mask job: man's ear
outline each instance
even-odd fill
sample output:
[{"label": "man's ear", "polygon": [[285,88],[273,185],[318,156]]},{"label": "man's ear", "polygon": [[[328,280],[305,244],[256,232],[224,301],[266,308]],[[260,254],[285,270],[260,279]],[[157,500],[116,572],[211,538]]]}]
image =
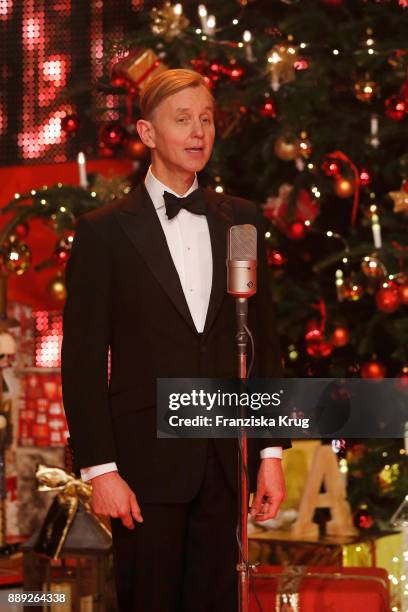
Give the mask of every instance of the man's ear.
[{"label": "man's ear", "polygon": [[152,149],[156,147],[155,142],[155,136],[153,124],[149,120],[139,119],[136,123],[136,127],[140,138],[143,143],[148,147]]}]

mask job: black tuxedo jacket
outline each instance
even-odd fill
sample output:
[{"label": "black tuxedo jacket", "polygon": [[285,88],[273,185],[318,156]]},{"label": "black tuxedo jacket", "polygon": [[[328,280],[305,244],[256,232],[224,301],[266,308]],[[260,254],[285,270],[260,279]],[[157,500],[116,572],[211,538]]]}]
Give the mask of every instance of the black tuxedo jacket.
[{"label": "black tuxedo jacket", "polygon": [[[213,257],[213,282],[205,327],[202,335],[196,331],[157,213],[143,183],[125,198],[83,215],[79,219],[66,274],[67,294],[63,320],[62,371],[63,400],[70,433],[75,469],[116,461],[120,473],[143,503],[179,503],[191,500],[200,486],[206,459],[208,439],[156,439],[156,377],[205,377],[236,378],[235,319],[235,300],[226,293],[227,230],[231,225],[249,223],[259,227],[258,293],[249,300],[249,322],[257,348],[253,374],[263,377],[279,376],[281,372],[278,348],[267,287],[268,283],[260,220],[256,206],[249,201],[202,189],[208,205],[208,221]],[[229,483],[234,490],[237,482],[237,441],[233,439],[216,439],[214,443]],[[249,469],[252,491],[256,484],[255,477],[261,448],[272,445],[290,447],[289,440],[249,439],[248,443]],[[111,351],[111,376],[108,384],[108,347]]]}]

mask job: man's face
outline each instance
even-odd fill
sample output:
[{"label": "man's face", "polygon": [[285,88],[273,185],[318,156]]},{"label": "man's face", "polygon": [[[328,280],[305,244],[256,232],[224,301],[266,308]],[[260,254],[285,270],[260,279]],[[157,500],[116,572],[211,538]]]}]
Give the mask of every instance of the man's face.
[{"label": "man's face", "polygon": [[157,161],[173,171],[191,173],[202,170],[211,156],[215,134],[213,101],[210,94],[204,86],[187,88],[163,100],[155,109],[151,121],[153,128],[152,137],[154,142],[152,149]]}]

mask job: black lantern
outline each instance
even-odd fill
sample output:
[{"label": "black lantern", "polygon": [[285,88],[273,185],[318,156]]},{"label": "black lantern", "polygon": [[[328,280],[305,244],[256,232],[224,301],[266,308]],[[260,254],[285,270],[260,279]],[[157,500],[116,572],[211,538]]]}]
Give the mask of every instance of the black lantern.
[{"label": "black lantern", "polygon": [[112,545],[110,530],[90,509],[89,502],[90,485],[80,480],[61,469],[40,465],[37,470],[37,477],[42,484],[38,489],[47,490],[57,489],[60,491],[53,500],[43,524],[21,547],[23,554],[23,591],[38,591],[49,594],[55,594],[55,603],[59,594],[64,595],[58,601],[58,612],[115,612],[117,609],[111,549]]}]

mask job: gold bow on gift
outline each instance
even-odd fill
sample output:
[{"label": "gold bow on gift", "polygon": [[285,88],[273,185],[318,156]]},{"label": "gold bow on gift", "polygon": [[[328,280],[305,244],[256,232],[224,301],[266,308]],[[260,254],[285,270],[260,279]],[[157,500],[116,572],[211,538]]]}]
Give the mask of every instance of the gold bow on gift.
[{"label": "gold bow on gift", "polygon": [[58,491],[49,509],[42,526],[36,543],[34,547],[34,552],[45,554],[54,559],[58,559],[70,528],[78,510],[80,509],[90,514],[103,530],[111,537],[111,532],[107,527],[92,511],[90,501],[92,490],[92,486],[59,467],[53,467],[39,464],[36,473],[38,485],[38,491]]}]

